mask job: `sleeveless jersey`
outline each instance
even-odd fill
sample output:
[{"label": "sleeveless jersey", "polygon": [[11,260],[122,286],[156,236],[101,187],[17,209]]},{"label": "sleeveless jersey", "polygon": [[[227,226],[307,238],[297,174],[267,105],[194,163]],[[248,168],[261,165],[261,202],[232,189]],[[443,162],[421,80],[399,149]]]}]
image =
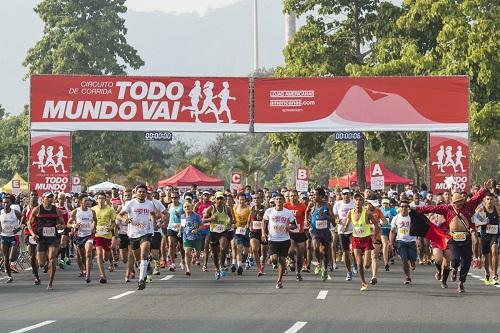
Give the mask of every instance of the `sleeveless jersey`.
[{"label": "sleeveless jersey", "polygon": [[14,210],[12,208],[9,213],[6,213],[4,208],[0,213],[0,222],[2,231],[1,232],[1,236],[9,236],[7,237],[15,236],[14,230],[19,228],[20,226],[20,222],[16,215]]},{"label": "sleeveless jersey", "polygon": [[357,221],[354,219],[355,209],[351,209],[351,221],[353,225],[353,232],[352,236],[357,238],[361,238],[368,237],[371,235],[371,230],[370,226],[366,221],[366,209],[363,209]]},{"label": "sleeveless jersey", "polygon": [[88,207],[86,211],[82,210],[82,208],[78,207],[77,210],[76,214],[77,232],[76,236],[79,237],[86,237],[91,235],[92,234],[93,224],[94,223],[93,218],[92,210]]},{"label": "sleeveless jersey", "polygon": [[41,238],[46,238],[50,239],[52,238],[56,238],[57,234],[56,229],[58,218],[57,209],[55,205],[51,205],[50,209],[45,209],[43,205],[39,205],[39,212],[37,218],[37,223],[36,230],[37,235]]}]

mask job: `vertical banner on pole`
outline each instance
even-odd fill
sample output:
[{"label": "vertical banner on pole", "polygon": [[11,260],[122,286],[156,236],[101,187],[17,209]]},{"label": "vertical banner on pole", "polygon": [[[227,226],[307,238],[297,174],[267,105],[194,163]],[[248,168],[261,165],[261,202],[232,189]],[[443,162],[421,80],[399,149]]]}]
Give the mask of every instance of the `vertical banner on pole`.
[{"label": "vertical banner on pole", "polygon": [[429,160],[430,180],[431,190],[435,193],[441,192],[445,190],[454,188],[463,191],[469,191],[470,184],[468,171],[469,165],[469,141],[467,132],[444,132],[442,133],[430,133],[430,154]]},{"label": "vertical banner on pole", "polygon": [[71,189],[71,132],[31,132],[30,161],[30,189],[37,191],[40,195],[47,191],[69,192]]},{"label": "vertical banner on pole", "polygon": [[18,179],[14,179],[11,181],[12,193],[12,194],[18,196],[21,192],[20,186],[21,188],[20,180]]},{"label": "vertical banner on pole", "polygon": [[296,189],[299,193],[300,192],[308,191],[309,184],[308,183],[308,169],[304,168],[298,168],[296,174]]},{"label": "vertical banner on pole", "polygon": [[371,187],[370,185],[371,190],[384,190],[385,184],[385,178],[383,174],[383,163],[377,162],[371,162],[370,165],[370,181]]},{"label": "vertical banner on pole", "polygon": [[238,190],[241,188],[241,184],[242,174],[238,172],[233,172],[231,175],[230,185],[230,189],[231,191]]}]

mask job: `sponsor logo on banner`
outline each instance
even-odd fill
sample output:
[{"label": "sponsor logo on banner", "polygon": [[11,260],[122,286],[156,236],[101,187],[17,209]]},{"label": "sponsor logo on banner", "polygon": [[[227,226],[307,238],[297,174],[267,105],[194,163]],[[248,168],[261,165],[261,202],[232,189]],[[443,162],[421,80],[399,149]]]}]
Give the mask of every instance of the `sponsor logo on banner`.
[{"label": "sponsor logo on banner", "polygon": [[11,182],[12,192],[13,195],[19,195],[21,191],[21,185],[20,180],[16,180],[14,178]]},{"label": "sponsor logo on banner", "polygon": [[82,192],[81,189],[81,180],[79,176],[72,176],[72,181],[71,192],[75,193],[79,193]]},{"label": "sponsor logo on banner", "polygon": [[158,130],[195,131],[222,131],[245,132],[249,131],[249,115],[248,111],[249,99],[249,82],[247,78],[209,78],[149,77],[119,76],[77,76],[33,75],[31,79],[31,128],[37,130],[149,130],[153,128]]},{"label": "sponsor logo on banner", "polygon": [[303,168],[299,168],[297,169],[296,178],[296,190],[300,192],[308,191],[309,184],[308,183],[308,169]]},{"label": "sponsor logo on banner", "polygon": [[241,187],[242,174],[240,173],[235,172],[231,174],[230,191],[237,190]]},{"label": "sponsor logo on banner", "polygon": [[469,191],[469,176],[468,172],[469,164],[469,144],[467,132],[452,132],[448,133],[431,133],[430,138],[429,171],[430,169],[431,190],[436,193],[445,190],[455,188],[461,191]]},{"label": "sponsor logo on banner", "polygon": [[370,185],[371,190],[384,190],[385,184],[385,178],[383,174],[383,170],[382,166],[383,164],[379,162],[371,162],[370,165],[370,179],[371,187]]},{"label": "sponsor logo on banner", "polygon": [[37,191],[40,195],[47,191],[69,192],[71,184],[70,176],[71,170],[71,133],[67,132],[31,132],[30,163],[30,189]]},{"label": "sponsor logo on banner", "polygon": [[468,79],[464,76],[449,76],[445,77],[361,77],[311,78],[256,78],[254,89],[254,120],[254,128],[256,132],[324,131],[329,132],[351,130],[367,131],[394,130],[468,130]]}]

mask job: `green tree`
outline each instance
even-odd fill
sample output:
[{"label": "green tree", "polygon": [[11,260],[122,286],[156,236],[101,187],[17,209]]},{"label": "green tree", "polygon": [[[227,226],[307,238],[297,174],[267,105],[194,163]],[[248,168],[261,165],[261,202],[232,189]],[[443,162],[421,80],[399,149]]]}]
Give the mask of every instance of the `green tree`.
[{"label": "green tree", "polygon": [[157,162],[149,160],[147,160],[141,163],[136,163],[132,165],[132,168],[127,175],[127,179],[134,179],[136,183],[143,182],[154,187],[155,187],[158,181],[164,176],[164,172],[163,168],[161,164]]},{"label": "green tree", "polygon": [[29,123],[28,106],[24,105],[24,110],[21,114],[13,116],[6,115],[5,118],[0,118],[0,142],[2,142],[2,148],[0,151],[0,178],[9,179],[18,171],[23,178],[27,179],[27,174],[29,154],[28,141],[29,134],[28,133]]},{"label": "green tree", "polygon": [[419,0],[403,1],[400,17],[392,24],[388,24],[385,31],[379,30],[372,54],[364,65],[351,64],[346,67],[350,75],[451,75],[464,74],[470,77],[470,120],[472,137],[474,141],[482,143],[494,138],[500,138],[500,103],[499,99],[500,73],[500,7],[499,1],[481,0],[441,0],[437,1]]},{"label": "green tree", "polygon": [[133,47],[128,44],[125,36],[127,32],[124,19],[120,15],[126,14],[125,0],[101,1],[66,0],[42,0],[34,9],[44,23],[44,35],[28,52],[24,64],[28,69],[28,75],[33,74],[107,74],[120,75],[125,74],[127,66],[137,69],[145,64]]}]

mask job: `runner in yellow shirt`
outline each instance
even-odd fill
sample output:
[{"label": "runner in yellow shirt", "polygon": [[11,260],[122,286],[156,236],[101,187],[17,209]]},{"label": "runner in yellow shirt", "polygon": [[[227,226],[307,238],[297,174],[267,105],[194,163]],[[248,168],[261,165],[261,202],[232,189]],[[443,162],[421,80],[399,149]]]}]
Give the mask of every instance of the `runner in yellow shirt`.
[{"label": "runner in yellow shirt", "polygon": [[96,215],[97,219],[95,238],[95,244],[97,255],[97,262],[100,275],[100,283],[105,283],[107,282],[104,265],[104,261],[110,261],[110,271],[114,271],[112,260],[110,254],[111,254],[110,249],[112,238],[111,230],[113,230],[115,226],[116,213],[112,207],[107,204],[105,193],[101,192],[97,194],[97,205],[92,208]]}]

